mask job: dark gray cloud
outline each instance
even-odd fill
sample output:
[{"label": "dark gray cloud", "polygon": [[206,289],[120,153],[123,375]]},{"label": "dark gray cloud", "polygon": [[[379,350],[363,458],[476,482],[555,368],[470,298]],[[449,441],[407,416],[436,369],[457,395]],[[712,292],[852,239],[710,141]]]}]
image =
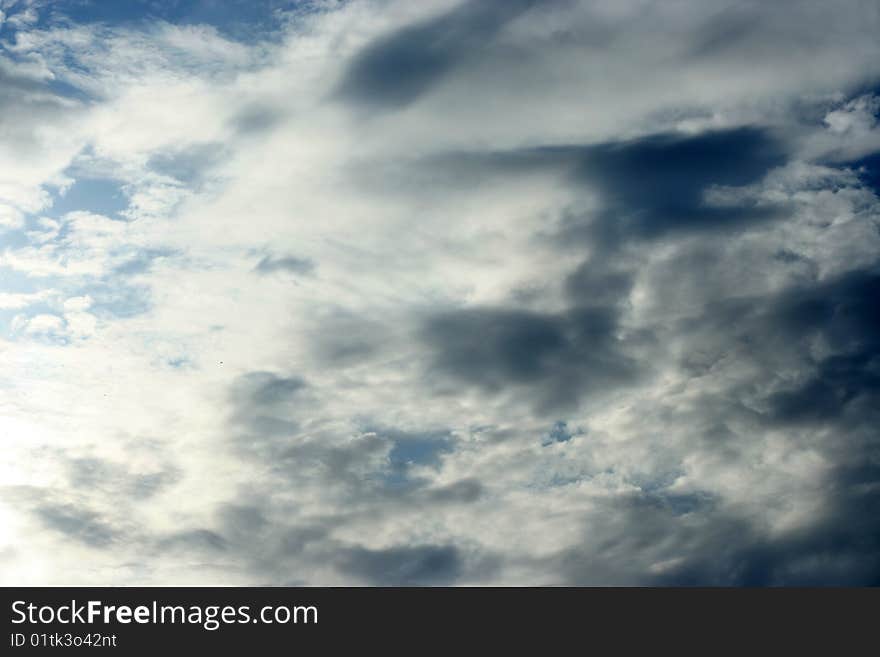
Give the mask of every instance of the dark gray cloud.
[{"label": "dark gray cloud", "polygon": [[830,508],[826,515],[804,527],[778,538],[771,538],[758,534],[746,519],[714,519],[710,513],[708,523],[693,537],[699,546],[690,552],[690,558],[661,576],[649,581],[664,585],[789,586],[875,586],[880,584],[880,523],[877,512],[880,507],[880,495],[876,492],[880,474],[875,466],[837,467],[828,478],[828,501]]},{"label": "dark gray cloud", "polygon": [[382,108],[395,108],[411,103],[485,46],[507,23],[535,4],[535,0],[468,0],[449,12],[420,23],[403,27],[367,45],[350,63],[337,90],[338,97],[360,105]]},{"label": "dark gray cloud", "polygon": [[807,525],[772,537],[761,531],[749,517],[724,508],[712,494],[675,495],[641,492],[617,497],[584,521],[583,544],[560,551],[544,562],[540,568],[562,582],[575,585],[732,586],[806,586],[873,585],[880,583],[880,523],[878,519],[877,468],[872,466],[852,468],[847,466],[832,471],[827,484],[829,509]]},{"label": "dark gray cloud", "polygon": [[612,306],[622,303],[627,299],[632,287],[634,280],[633,272],[624,268],[619,264],[606,262],[600,258],[592,258],[585,261],[565,279],[564,284],[566,294],[574,304],[582,307],[595,306]]},{"label": "dark gray cloud", "polygon": [[706,202],[703,194],[713,185],[737,187],[758,181],[772,168],[785,162],[784,152],[780,144],[764,131],[752,127],[699,134],[695,136],[657,135],[626,142],[601,145],[590,150],[589,155],[578,163],[575,172],[576,178],[598,186],[604,208],[591,232],[605,244],[616,244],[630,237],[654,238],[678,231],[719,230],[744,223],[780,216],[781,208],[763,207],[748,203],[717,207]]},{"label": "dark gray cloud", "polygon": [[585,307],[558,314],[548,314],[501,308],[476,308],[446,312],[431,317],[423,327],[422,339],[433,354],[433,373],[494,393],[511,388],[522,388],[539,409],[548,412],[575,406],[585,393],[604,390],[634,380],[640,368],[627,356],[617,334],[617,315],[613,309],[605,307]]},{"label": "dark gray cloud", "polygon": [[778,422],[817,422],[839,419],[849,406],[855,406],[867,400],[871,403],[880,401],[880,306],[880,275],[875,271],[858,271],[808,289],[795,291],[784,296],[768,314],[772,331],[788,334],[788,339],[800,341],[805,347],[811,340],[821,340],[830,347],[830,354],[809,359],[810,375],[795,387],[787,387],[769,396],[767,400],[771,417]]},{"label": "dark gray cloud", "polygon": [[397,586],[453,585],[463,570],[462,558],[456,546],[417,545],[397,547],[379,550],[360,548],[350,549],[341,556],[339,568],[343,571],[372,585]]},{"label": "dark gray cloud", "polygon": [[[773,295],[736,298],[710,305],[700,317],[686,320],[675,328],[689,337],[695,349],[714,344],[718,355],[736,345],[740,346],[740,358],[750,360],[766,374],[754,383],[754,390],[764,390],[767,383],[777,383],[777,389],[761,395],[759,409],[764,419],[780,424],[801,423],[814,424],[841,419],[847,407],[878,397],[880,386],[877,363],[880,358],[880,316],[877,301],[880,290],[880,275],[873,269],[853,271],[825,281],[801,284]],[[814,354],[816,343],[825,346],[821,355]]]}]

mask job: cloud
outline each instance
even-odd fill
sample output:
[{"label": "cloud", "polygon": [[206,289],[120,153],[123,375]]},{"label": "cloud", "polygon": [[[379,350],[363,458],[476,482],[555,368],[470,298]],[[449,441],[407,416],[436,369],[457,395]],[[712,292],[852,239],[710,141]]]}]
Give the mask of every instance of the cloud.
[{"label": "cloud", "polygon": [[112,543],[116,535],[115,531],[103,520],[96,514],[86,509],[82,509],[69,505],[48,505],[37,508],[36,514],[49,528],[67,535],[72,539],[97,548],[103,548]]},{"label": "cloud", "polygon": [[731,188],[742,187],[758,181],[773,168],[786,162],[784,145],[766,131],[752,127],[739,127],[725,130],[706,131],[696,135],[680,134],[651,134],[625,141],[579,145],[556,145],[492,153],[461,153],[442,156],[427,165],[468,175],[491,177],[536,174],[549,169],[566,175],[572,184],[595,190],[602,210],[596,217],[571,216],[563,227],[561,238],[565,240],[599,241],[607,249],[629,239],[655,239],[677,231],[716,230],[780,216],[784,208],[771,204],[757,204],[753,201],[734,203],[714,203],[706,194],[716,187]]},{"label": "cloud", "polygon": [[488,2],[465,2],[439,16],[394,30],[391,34],[372,41],[354,56],[345,73],[337,91],[340,97],[354,103],[382,108],[405,107],[442,80],[445,75],[480,51],[506,23],[515,18],[534,4],[533,0],[518,0],[506,2],[492,0]]},{"label": "cloud", "polygon": [[770,168],[783,164],[784,158],[781,148],[766,134],[754,129],[740,128],[726,131],[706,133],[693,137],[651,136],[628,143],[598,147],[577,173],[598,184],[602,201],[606,208],[600,229],[605,234],[642,237],[660,236],[671,231],[715,228],[776,215],[775,209],[737,205],[720,207],[707,204],[703,196],[710,186],[742,186],[759,180]]},{"label": "cloud", "polygon": [[636,375],[637,365],[625,356],[615,335],[616,315],[607,308],[585,308],[570,311],[560,316],[496,309],[471,309],[442,314],[431,318],[424,329],[424,340],[435,352],[434,367],[437,372],[493,392],[512,386],[525,388],[541,409],[554,410],[574,405],[581,394],[589,390],[598,391],[629,381]]},{"label": "cloud", "polygon": [[342,3],[89,6],[66,2],[9,6],[0,31],[0,436],[0,581],[13,584],[606,585],[852,585],[877,583],[877,468],[880,212],[876,175],[880,13],[858,0],[827,5],[730,3],[357,1]]},{"label": "cloud", "polygon": [[454,583],[462,568],[461,559],[455,546],[408,546],[381,550],[354,549],[343,557],[342,569],[372,585],[404,586],[449,585]]}]

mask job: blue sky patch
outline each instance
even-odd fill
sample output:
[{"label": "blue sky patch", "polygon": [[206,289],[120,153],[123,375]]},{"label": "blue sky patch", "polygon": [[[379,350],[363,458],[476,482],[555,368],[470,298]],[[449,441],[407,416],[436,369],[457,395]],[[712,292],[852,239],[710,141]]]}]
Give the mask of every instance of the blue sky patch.
[{"label": "blue sky patch", "polygon": [[59,217],[69,212],[80,211],[85,211],[113,218],[120,218],[120,213],[129,207],[129,199],[126,193],[124,184],[119,181],[106,178],[91,178],[81,177],[76,179],[75,183],[62,194],[56,193],[52,207],[44,214]]}]

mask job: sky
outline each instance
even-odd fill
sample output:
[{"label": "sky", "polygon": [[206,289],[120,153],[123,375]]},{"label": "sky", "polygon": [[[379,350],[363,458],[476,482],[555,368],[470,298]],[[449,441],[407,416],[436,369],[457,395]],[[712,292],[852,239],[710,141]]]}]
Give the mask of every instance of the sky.
[{"label": "sky", "polygon": [[228,0],[0,0],[0,583],[8,585],[690,585],[880,585],[880,6],[876,1],[554,0]]}]

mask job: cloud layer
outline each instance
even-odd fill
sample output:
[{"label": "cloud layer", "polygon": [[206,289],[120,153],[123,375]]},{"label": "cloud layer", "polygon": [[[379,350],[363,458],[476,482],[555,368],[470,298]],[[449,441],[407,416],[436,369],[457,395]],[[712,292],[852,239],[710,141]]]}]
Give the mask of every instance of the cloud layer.
[{"label": "cloud layer", "polygon": [[94,4],[0,0],[0,485],[0,581],[7,584],[498,585],[863,585],[880,583],[880,44],[880,9],[872,2],[807,3],[398,1],[215,3],[130,3],[124,12]]}]

